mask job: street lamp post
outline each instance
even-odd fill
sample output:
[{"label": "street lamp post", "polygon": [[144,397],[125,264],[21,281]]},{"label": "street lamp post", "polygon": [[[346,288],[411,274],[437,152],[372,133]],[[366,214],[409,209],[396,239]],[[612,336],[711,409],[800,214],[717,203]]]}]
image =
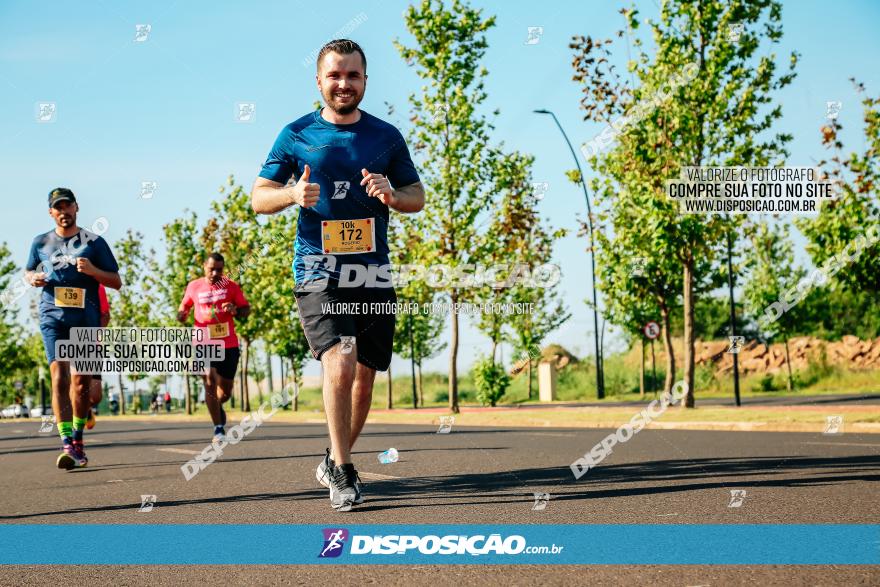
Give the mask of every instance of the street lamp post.
[{"label": "street lamp post", "polygon": [[[730,319],[729,328],[732,345],[737,334],[736,327],[736,315],[734,295],[734,280],[732,264],[733,237],[729,228],[727,234],[727,256],[728,278],[729,293],[730,313]],[[735,404],[737,407],[741,406],[738,360],[738,353],[733,353],[733,373]]]},{"label": "street lamp post", "polygon": [[604,370],[600,351],[599,336],[597,295],[595,269],[595,247],[592,212],[584,174],[583,174],[579,160],[565,132],[554,113],[545,109],[540,109],[533,112],[540,114],[550,114],[563,136],[574,159],[578,169],[583,190],[588,214],[587,218],[588,222],[590,242],[591,272],[592,284],[595,352],[596,357],[597,399],[603,399],[605,395],[604,390]]}]

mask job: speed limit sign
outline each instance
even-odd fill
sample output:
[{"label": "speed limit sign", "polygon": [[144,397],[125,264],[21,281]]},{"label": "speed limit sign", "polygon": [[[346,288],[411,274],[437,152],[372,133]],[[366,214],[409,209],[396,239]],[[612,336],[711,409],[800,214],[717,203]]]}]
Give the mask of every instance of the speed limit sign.
[{"label": "speed limit sign", "polygon": [[644,326],[643,331],[646,337],[652,340],[656,339],[660,333],[660,327],[655,321],[650,321]]}]

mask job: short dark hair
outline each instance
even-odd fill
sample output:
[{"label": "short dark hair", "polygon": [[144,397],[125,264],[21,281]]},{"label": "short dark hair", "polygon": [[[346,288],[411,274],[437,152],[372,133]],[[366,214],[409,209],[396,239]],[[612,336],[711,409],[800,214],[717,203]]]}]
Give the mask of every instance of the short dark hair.
[{"label": "short dark hair", "polygon": [[360,46],[355,42],[348,39],[335,39],[325,44],[319,52],[317,59],[317,68],[320,69],[320,65],[323,57],[328,53],[333,52],[339,53],[344,55],[351,54],[356,52],[360,54],[362,61],[365,75],[367,68],[367,61],[364,53]]},{"label": "short dark hair", "polygon": [[207,262],[208,259],[212,259],[216,262],[225,263],[224,257],[220,253],[216,252],[211,252],[213,253],[209,254],[205,262]]}]

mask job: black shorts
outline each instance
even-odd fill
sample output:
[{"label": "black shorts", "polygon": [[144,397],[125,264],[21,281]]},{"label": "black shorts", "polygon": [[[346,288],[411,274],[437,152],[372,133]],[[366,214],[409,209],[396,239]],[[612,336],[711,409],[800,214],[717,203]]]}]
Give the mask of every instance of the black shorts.
[{"label": "black shorts", "polygon": [[240,349],[237,347],[225,348],[224,360],[218,361],[210,361],[210,367],[216,370],[218,375],[226,379],[234,380],[236,373],[240,355]]},{"label": "black shorts", "polygon": [[324,352],[342,341],[342,337],[354,337],[356,341],[357,361],[368,367],[380,371],[386,371],[390,365],[395,327],[395,314],[393,307],[398,300],[394,288],[361,288],[329,288],[323,291],[296,291],[295,295],[301,323],[313,356],[319,360]]}]

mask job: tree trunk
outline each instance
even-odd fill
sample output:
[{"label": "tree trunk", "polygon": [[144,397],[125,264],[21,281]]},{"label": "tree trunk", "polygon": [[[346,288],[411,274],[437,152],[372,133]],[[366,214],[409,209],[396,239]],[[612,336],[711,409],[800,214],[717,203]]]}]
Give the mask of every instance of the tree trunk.
[{"label": "tree trunk", "polygon": [[533,392],[532,383],[532,360],[530,355],[528,358],[527,368],[528,390],[528,399],[531,400],[532,398],[532,390]]},{"label": "tree trunk", "polygon": [[242,396],[241,400],[242,404],[242,409],[245,413],[250,411],[249,396],[248,373],[250,349],[250,345],[246,338],[243,342],[244,349],[243,352],[243,368],[241,371],[241,392]]},{"label": "tree trunk", "polygon": [[457,301],[457,295],[453,294],[451,297],[452,306],[451,317],[451,339],[450,344],[449,367],[448,395],[450,410],[454,413],[459,413],[458,389],[457,380],[457,356],[459,340],[458,321],[458,315],[455,309]]},{"label": "tree trunk", "polygon": [[390,363],[387,372],[387,409],[393,409],[393,400],[392,393],[393,395],[393,390],[392,371]]},{"label": "tree trunk", "polygon": [[676,367],[671,332],[671,328],[669,310],[667,306],[661,304],[662,333],[666,350],[666,371],[664,385],[664,393],[668,394],[671,393],[676,374]]},{"label": "tree trunk", "polygon": [[695,377],[695,332],[694,309],[695,304],[694,293],[694,262],[692,258],[685,261],[683,278],[684,284],[683,300],[684,310],[684,362],[685,380],[687,387],[687,392],[681,407],[695,408],[694,387]]},{"label": "tree trunk", "polygon": [[[251,354],[251,346],[248,341],[245,341],[244,375],[244,389],[245,393],[243,405],[244,411],[250,411],[250,395],[249,391],[250,389],[249,385],[250,381],[249,374],[250,374],[249,370]],[[259,389],[260,382],[257,380],[258,388]]]},{"label": "tree trunk", "polygon": [[291,361],[291,369],[293,378],[294,386],[294,401],[293,403],[294,407],[294,411],[298,411],[298,398],[299,392],[298,371],[293,361]]},{"label": "tree trunk", "polygon": [[602,398],[606,397],[607,391],[604,374],[604,335],[606,323],[607,321],[602,318],[601,325],[599,343],[599,359],[598,363],[600,371],[600,379],[602,387]]},{"label": "tree trunk", "polygon": [[[268,348],[266,348],[266,354],[267,376],[268,383],[267,386],[267,392],[270,398],[274,392],[273,377],[272,368],[271,364],[272,360],[272,355]],[[260,404],[263,404],[262,391],[261,389],[260,400]]]},{"label": "tree trunk", "polygon": [[407,313],[407,327],[410,346],[411,380],[412,393],[413,407],[414,409],[418,408],[418,401],[415,367],[415,361],[414,342],[412,328],[412,315]]},{"label": "tree trunk", "polygon": [[422,375],[421,361],[417,362],[418,372],[418,383],[419,405],[424,408],[423,384]]},{"label": "tree trunk", "polygon": [[283,356],[280,357],[280,378],[282,390],[286,389],[285,366],[285,360]]},{"label": "tree trunk", "polygon": [[651,388],[656,398],[657,387],[656,386],[657,381],[656,376],[656,368],[655,355],[654,340],[652,339],[650,343],[651,347],[652,371],[651,384]]},{"label": "tree trunk", "polygon": [[119,392],[120,398],[120,413],[125,416],[126,411],[125,394],[123,384],[122,374],[120,372],[118,375],[118,383],[120,394]]},{"label": "tree trunk", "polygon": [[645,351],[644,338],[640,338],[640,369],[639,374],[640,396],[643,399],[645,396]]},{"label": "tree trunk", "polygon": [[497,341],[493,339],[492,342],[492,348],[491,355],[493,367],[495,365],[498,342]]},{"label": "tree trunk", "polygon": [[784,340],[784,345],[788,375],[787,385],[787,389],[790,393],[793,389],[793,378],[789,353],[788,338],[786,335],[783,340]]},{"label": "tree trunk", "polygon": [[185,392],[184,403],[185,412],[188,416],[192,414],[191,392],[189,376],[187,373],[183,374],[184,382],[184,394]]}]

